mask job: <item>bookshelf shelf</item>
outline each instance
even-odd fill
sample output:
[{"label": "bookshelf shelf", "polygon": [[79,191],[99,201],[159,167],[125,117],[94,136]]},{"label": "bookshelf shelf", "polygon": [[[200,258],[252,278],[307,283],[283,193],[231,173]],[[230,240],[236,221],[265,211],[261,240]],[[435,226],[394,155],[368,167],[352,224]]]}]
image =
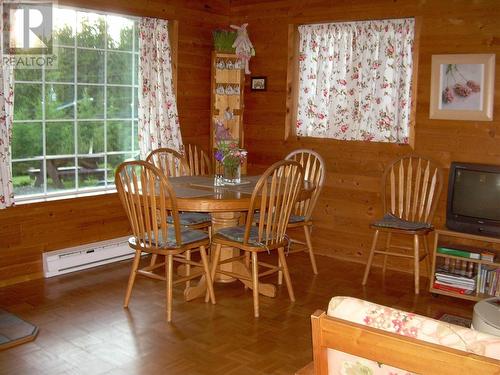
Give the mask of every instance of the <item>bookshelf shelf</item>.
[{"label": "bookshelf shelf", "polygon": [[468,262],[480,264],[489,265],[493,266],[500,267],[500,263],[487,261],[486,260],[482,260],[467,258],[456,256],[446,254],[436,253],[436,257],[440,257],[453,259],[460,260],[465,260]]},{"label": "bookshelf shelf", "polygon": [[[464,273],[460,273],[459,269],[450,272],[453,274],[465,276],[464,264],[472,263],[471,268],[474,264],[474,269],[482,267],[496,268],[500,268],[500,238],[494,238],[451,231],[447,230],[439,229],[435,231],[434,248],[429,291],[432,293],[455,297],[474,301],[478,301],[493,296],[490,294],[479,292],[479,287],[476,282],[475,293],[471,294],[463,294],[457,291],[439,289],[434,287],[434,283],[436,279],[436,273],[438,270],[438,265],[444,262],[455,263],[460,264]],[[454,245],[457,249],[470,248],[474,248],[476,252],[486,250],[495,254],[495,262],[484,260],[462,257],[449,254],[438,253],[438,248],[442,246],[454,248]]]}]

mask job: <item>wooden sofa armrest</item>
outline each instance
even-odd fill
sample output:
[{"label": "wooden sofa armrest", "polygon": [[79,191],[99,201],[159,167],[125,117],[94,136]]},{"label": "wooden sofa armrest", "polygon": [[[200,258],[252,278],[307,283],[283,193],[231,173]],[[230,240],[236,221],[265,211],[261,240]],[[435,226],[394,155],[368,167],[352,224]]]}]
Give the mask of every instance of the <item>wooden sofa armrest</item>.
[{"label": "wooden sofa armrest", "polygon": [[500,374],[500,362],[494,359],[466,352],[392,333],[340,319],[327,316],[324,311],[318,310],[311,315],[314,367],[316,375],[324,375],[328,373],[327,348],[333,349],[419,374],[441,374],[445,375],[468,374]]}]

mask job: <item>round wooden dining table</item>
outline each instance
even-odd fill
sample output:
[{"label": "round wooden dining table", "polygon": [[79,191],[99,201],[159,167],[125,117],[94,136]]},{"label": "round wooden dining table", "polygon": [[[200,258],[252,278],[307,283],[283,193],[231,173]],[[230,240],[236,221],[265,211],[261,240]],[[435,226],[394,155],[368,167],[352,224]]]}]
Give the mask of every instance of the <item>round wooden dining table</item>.
[{"label": "round wooden dining table", "polygon": [[[176,194],[178,211],[206,212],[211,214],[212,228],[212,233],[216,233],[220,228],[239,226],[242,213],[248,212],[251,195],[260,176],[244,176],[240,184],[214,187],[213,182],[213,177],[205,176],[183,176],[168,178]],[[205,294],[206,288],[205,278],[203,277],[196,286],[187,287],[184,294],[186,300],[191,300]],[[222,269],[238,274],[244,275],[251,278],[250,270],[246,268],[244,262],[237,261],[220,265]],[[259,293],[271,297],[276,297],[276,288],[274,284],[259,283]],[[239,255],[239,250],[231,247],[223,246],[221,250],[221,261]],[[314,184],[305,181],[299,199],[304,200],[309,198],[314,189]],[[231,282],[236,280],[226,276],[222,276],[215,281],[222,282]],[[252,287],[251,282],[244,279],[239,279],[245,286]]]}]

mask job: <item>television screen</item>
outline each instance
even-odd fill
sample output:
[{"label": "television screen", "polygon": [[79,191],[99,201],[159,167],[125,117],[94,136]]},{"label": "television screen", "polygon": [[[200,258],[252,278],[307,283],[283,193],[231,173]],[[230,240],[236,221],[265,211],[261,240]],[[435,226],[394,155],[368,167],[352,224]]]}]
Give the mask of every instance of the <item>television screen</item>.
[{"label": "television screen", "polygon": [[452,214],[490,220],[500,221],[500,174],[492,172],[468,169],[457,168],[455,171],[455,182],[453,187],[452,204]]}]

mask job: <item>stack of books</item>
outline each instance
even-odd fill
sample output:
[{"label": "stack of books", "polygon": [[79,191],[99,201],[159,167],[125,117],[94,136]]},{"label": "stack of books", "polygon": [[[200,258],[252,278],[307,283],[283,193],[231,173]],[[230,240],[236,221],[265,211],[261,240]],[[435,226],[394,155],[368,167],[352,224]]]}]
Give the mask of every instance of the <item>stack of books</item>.
[{"label": "stack of books", "polygon": [[477,280],[478,292],[493,296],[500,296],[500,268],[492,267],[493,266],[480,265],[477,276]]},{"label": "stack of books", "polygon": [[460,275],[455,273],[449,272],[443,269],[438,269],[435,274],[434,288],[446,291],[469,295],[475,293],[476,285],[476,278]]},{"label": "stack of books", "polygon": [[494,262],[495,258],[495,253],[488,251],[487,252],[486,250],[481,252],[481,260],[492,262]]}]

